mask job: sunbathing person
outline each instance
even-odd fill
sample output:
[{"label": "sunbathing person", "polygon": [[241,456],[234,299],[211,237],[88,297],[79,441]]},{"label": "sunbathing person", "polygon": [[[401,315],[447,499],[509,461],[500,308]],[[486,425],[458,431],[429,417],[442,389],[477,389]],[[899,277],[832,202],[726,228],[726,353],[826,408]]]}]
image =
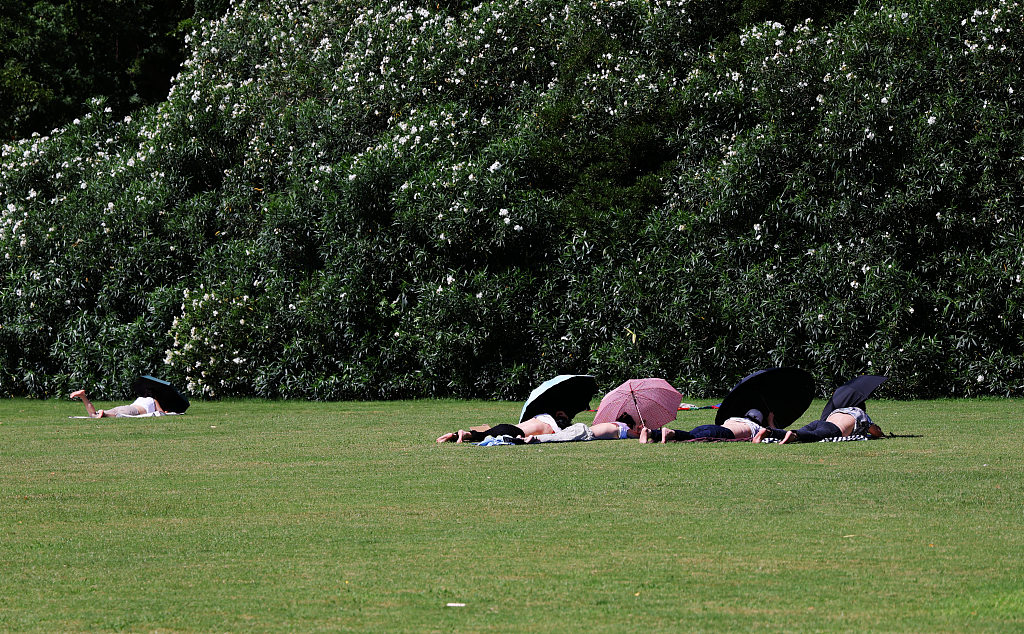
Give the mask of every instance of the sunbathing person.
[{"label": "sunbathing person", "polygon": [[874,438],[882,438],[884,434],[879,426],[873,422],[862,407],[844,407],[833,410],[825,419],[815,420],[799,429],[793,430],[766,429],[756,435],[752,442],[760,442],[765,437],[777,439],[783,444],[798,442],[816,442],[831,438],[847,437],[852,435]]},{"label": "sunbathing person", "polygon": [[574,424],[552,434],[533,435],[525,436],[524,443],[544,442],[559,442],[582,441],[639,438],[644,428],[635,422],[628,413],[623,413],[617,421],[611,422],[595,423],[589,426],[583,423]]},{"label": "sunbathing person", "polygon": [[866,401],[875,389],[885,381],[886,377],[875,375],[864,375],[855,378],[836,389],[820,415],[820,419],[813,421],[794,431],[782,430],[768,430],[756,436],[753,442],[759,442],[765,437],[776,439],[783,443],[802,442],[815,442],[828,439],[858,436],[873,438],[882,438],[884,434],[879,426],[874,423],[866,412]]},{"label": "sunbathing person", "polygon": [[488,436],[508,436],[522,440],[529,436],[551,434],[570,426],[571,420],[564,411],[559,410],[552,414],[539,414],[517,425],[501,424],[482,430],[477,429],[463,430],[447,433],[439,437],[436,442],[440,443],[449,442],[481,442]]},{"label": "sunbathing person", "polygon": [[720,425],[704,425],[696,427],[689,431],[665,428],[658,430],[642,430],[639,437],[641,443],[666,442],[676,442],[700,439],[740,440],[752,439],[764,430],[773,428],[774,413],[768,412],[768,428],[762,425],[764,418],[762,412],[756,409],[752,409],[747,411],[744,417],[732,417],[727,419]]},{"label": "sunbathing person", "polygon": [[115,407],[108,410],[97,410],[88,398],[84,389],[81,389],[71,393],[69,398],[82,400],[89,416],[93,418],[127,416],[135,416],[148,413],[159,412],[163,413],[164,411],[159,402],[154,398],[150,396],[140,396],[131,404]]}]

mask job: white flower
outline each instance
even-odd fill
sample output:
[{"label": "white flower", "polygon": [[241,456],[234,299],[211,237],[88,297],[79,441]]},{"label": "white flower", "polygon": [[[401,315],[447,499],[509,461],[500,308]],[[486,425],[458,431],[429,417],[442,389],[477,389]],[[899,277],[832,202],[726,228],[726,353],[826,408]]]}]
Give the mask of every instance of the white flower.
[{"label": "white flower", "polygon": [[985,377],[984,376],[983,374],[979,374],[976,381],[980,383],[983,382]]},{"label": "white flower", "polygon": [[494,172],[498,170],[502,167],[501,163],[497,161],[496,161],[488,168],[490,172]]},{"label": "white flower", "polygon": [[933,125],[936,121],[937,120],[935,116],[930,116],[927,121],[928,125]]}]

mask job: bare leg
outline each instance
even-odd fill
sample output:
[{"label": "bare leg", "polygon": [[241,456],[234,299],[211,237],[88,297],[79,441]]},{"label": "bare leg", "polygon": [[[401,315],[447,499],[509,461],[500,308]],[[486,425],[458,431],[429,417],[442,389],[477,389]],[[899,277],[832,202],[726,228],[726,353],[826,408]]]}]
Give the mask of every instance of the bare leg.
[{"label": "bare leg", "polygon": [[472,431],[460,430],[458,432],[458,439],[454,442],[460,443],[464,442],[471,437]]},{"label": "bare leg", "polygon": [[765,428],[761,428],[751,439],[751,443],[761,443],[768,430]]},{"label": "bare leg", "polygon": [[649,437],[649,432],[648,428],[644,427],[640,430],[639,439],[639,443],[643,444],[647,444],[650,442]]},{"label": "bare leg", "polygon": [[84,389],[82,389],[71,393],[69,397],[73,399],[78,398],[82,401],[90,417],[96,418],[101,417],[103,413],[102,410],[98,413],[93,405],[88,398]]},{"label": "bare leg", "polygon": [[798,440],[797,436],[794,432],[787,430],[785,437],[780,444],[786,444],[796,442]]},{"label": "bare leg", "polygon": [[661,439],[661,443],[666,443],[674,440],[675,436],[675,430],[666,427],[662,429]]},{"label": "bare leg", "polygon": [[456,432],[450,432],[452,433],[447,433],[439,437],[436,442],[438,443],[451,442],[455,442]]}]

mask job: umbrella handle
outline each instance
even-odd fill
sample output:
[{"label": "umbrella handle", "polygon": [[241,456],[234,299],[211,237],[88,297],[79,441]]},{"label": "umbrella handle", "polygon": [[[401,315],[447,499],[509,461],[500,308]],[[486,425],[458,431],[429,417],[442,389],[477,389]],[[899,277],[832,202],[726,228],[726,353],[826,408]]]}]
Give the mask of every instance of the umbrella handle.
[{"label": "umbrella handle", "polygon": [[638,402],[636,398],[635,393],[632,387],[632,384],[630,384],[630,393],[637,411],[640,422],[642,427],[647,427],[642,415]]}]

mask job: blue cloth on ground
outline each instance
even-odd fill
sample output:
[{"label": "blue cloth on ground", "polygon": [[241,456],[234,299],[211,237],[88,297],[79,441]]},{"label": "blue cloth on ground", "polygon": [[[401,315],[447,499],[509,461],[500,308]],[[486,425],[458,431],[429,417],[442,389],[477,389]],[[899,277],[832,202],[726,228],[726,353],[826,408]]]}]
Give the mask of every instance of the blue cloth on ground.
[{"label": "blue cloth on ground", "polygon": [[488,435],[482,442],[476,443],[480,446],[514,445],[517,444],[513,441],[513,437],[508,435],[492,436]]}]

